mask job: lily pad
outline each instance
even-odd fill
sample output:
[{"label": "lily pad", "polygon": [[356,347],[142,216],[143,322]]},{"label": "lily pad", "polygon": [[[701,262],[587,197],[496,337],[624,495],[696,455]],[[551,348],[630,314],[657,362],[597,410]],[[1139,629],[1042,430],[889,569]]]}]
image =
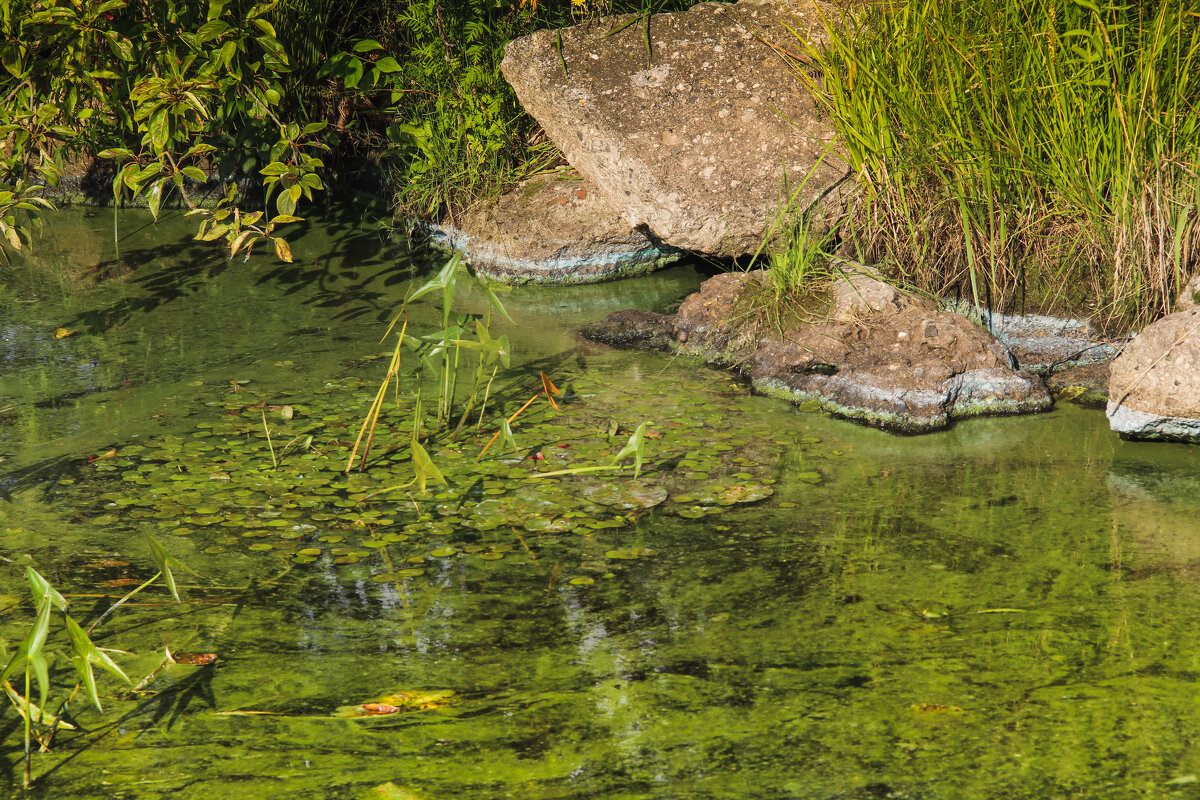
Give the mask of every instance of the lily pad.
[{"label": "lily pad", "polygon": [[629,560],[645,557],[649,557],[657,555],[658,551],[648,547],[637,546],[608,550],[605,554],[606,558],[614,559]]}]

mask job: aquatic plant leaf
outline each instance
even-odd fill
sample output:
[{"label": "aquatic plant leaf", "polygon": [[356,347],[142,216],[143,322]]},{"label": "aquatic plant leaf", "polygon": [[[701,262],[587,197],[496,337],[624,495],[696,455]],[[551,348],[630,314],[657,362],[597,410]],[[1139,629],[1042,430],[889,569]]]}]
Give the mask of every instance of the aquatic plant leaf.
[{"label": "aquatic plant leaf", "polygon": [[425,493],[427,484],[431,479],[443,485],[448,485],[448,483],[423,446],[414,439],[411,444],[412,462],[419,490]]},{"label": "aquatic plant leaf", "polygon": [[173,570],[177,568],[191,571],[176,558],[167,554],[160,544],[146,532],[145,538],[151,553],[151,556],[176,602],[182,602],[176,584]]},{"label": "aquatic plant leaf", "polygon": [[390,694],[379,698],[380,702],[410,710],[428,710],[443,707],[453,702],[456,695],[455,690],[431,690],[429,691],[406,691]]},{"label": "aquatic plant leaf", "polygon": [[45,602],[49,601],[52,605],[60,610],[65,610],[68,604],[64,597],[53,588],[46,579],[31,567],[26,567],[26,574],[31,586],[31,592],[35,601],[35,605],[39,607]]},{"label": "aquatic plant leaf", "polygon": [[389,694],[375,700],[356,705],[339,707],[332,716],[341,718],[353,718],[390,715],[405,711],[422,711],[440,708],[450,704],[457,695],[453,690],[435,690],[431,691],[408,691]]},{"label": "aquatic plant leaf", "polygon": [[657,555],[657,551],[651,548],[634,546],[636,547],[630,547],[614,549],[606,551],[605,557],[611,559],[630,560],[642,557],[648,557]]},{"label": "aquatic plant leaf", "polygon": [[511,427],[507,419],[501,418],[501,432],[503,443],[514,451],[521,451],[514,438]]},{"label": "aquatic plant leaf", "polygon": [[[47,720],[47,715],[39,706],[29,701],[18,693],[9,683],[5,682],[4,689],[19,714],[23,717],[28,716],[30,722]],[[76,730],[76,726],[58,718],[55,727],[67,730]]]},{"label": "aquatic plant leaf", "polygon": [[646,428],[648,423],[643,421],[631,436],[626,444],[618,454],[613,458],[611,463],[615,465],[623,459],[631,455],[634,457],[634,479],[639,476],[643,460]]},{"label": "aquatic plant leaf", "polygon": [[919,713],[938,713],[959,714],[964,713],[964,709],[958,706],[935,703],[929,703],[924,702],[911,705],[908,710]]},{"label": "aquatic plant leaf", "polygon": [[468,271],[474,279],[477,285],[485,294],[489,302],[489,306],[497,311],[507,320],[511,323],[516,324],[516,322],[509,314],[497,295],[496,291],[511,291],[513,287],[481,278],[474,270]]},{"label": "aquatic plant leaf", "polygon": [[406,297],[405,304],[413,302],[428,293],[440,289],[445,289],[448,285],[453,285],[453,278],[461,262],[461,254],[455,253],[446,263],[436,276]]},{"label": "aquatic plant leaf", "polygon": [[0,674],[0,681],[6,681],[23,663],[27,672],[32,672],[38,681],[40,701],[44,705],[49,688],[49,680],[47,664],[42,649],[48,634],[52,609],[52,602],[41,602],[38,607],[38,616],[23,640],[17,651]]},{"label": "aquatic plant leaf", "polygon": [[102,708],[96,688],[92,666],[97,665],[127,682],[132,683],[128,677],[112,659],[92,642],[86,632],[69,616],[65,616],[65,623],[73,651],[72,662],[91,700],[98,710]]},{"label": "aquatic plant leaf", "polygon": [[371,788],[362,796],[362,800],[425,800],[426,796],[415,791],[399,786],[390,781]]}]

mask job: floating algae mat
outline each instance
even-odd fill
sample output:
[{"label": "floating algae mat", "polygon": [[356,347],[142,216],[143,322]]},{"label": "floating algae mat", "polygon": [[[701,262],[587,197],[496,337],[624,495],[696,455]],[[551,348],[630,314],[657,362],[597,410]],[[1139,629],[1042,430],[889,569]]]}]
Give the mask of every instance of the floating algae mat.
[{"label": "floating algae mat", "polygon": [[[591,376],[566,376],[570,390],[552,406],[545,400],[513,422],[513,440],[487,447],[494,431],[465,426],[456,438],[448,431],[429,435],[423,443],[446,483],[430,481],[423,492],[414,484],[410,445],[416,399],[402,398],[379,418],[368,459],[345,471],[374,386],[358,378],[333,379],[311,395],[259,394],[251,385],[235,383],[200,398],[186,416],[196,426],[190,434],[171,434],[94,454],[89,496],[100,488],[99,499],[79,509],[103,526],[149,521],[167,534],[201,539],[208,554],[240,548],[304,565],[324,560],[350,565],[366,560],[380,568],[375,580],[419,577],[424,559],[456,556],[499,561],[512,547],[545,546],[554,535],[567,547],[572,538],[630,525],[650,509],[691,519],[719,515],[732,506],[758,502],[771,496],[776,445],[765,428],[730,431],[722,424],[733,413],[738,394],[699,380],[692,391],[671,398],[665,393],[681,388],[677,378],[648,379],[624,390],[604,386]],[[645,422],[643,466],[635,479],[632,456],[614,464],[625,442]],[[610,560],[653,555],[652,549],[612,549]],[[422,414],[423,429],[432,430],[437,423],[427,412]]]}]

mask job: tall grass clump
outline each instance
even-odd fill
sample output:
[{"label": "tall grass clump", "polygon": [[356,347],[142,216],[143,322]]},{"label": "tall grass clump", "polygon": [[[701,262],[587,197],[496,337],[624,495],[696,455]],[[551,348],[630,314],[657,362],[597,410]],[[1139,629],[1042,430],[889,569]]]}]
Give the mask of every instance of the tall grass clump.
[{"label": "tall grass clump", "polygon": [[901,278],[934,293],[957,293],[983,304],[1015,310],[1090,310],[1100,322],[1140,323],[1169,311],[1182,281],[1200,265],[1200,115],[1200,3],[1195,0],[1131,3],[1084,0],[916,0],[871,6],[852,16],[829,20],[830,46],[819,54],[824,81],[814,87],[838,127],[845,152],[864,192],[854,227],[863,257],[894,265]]}]

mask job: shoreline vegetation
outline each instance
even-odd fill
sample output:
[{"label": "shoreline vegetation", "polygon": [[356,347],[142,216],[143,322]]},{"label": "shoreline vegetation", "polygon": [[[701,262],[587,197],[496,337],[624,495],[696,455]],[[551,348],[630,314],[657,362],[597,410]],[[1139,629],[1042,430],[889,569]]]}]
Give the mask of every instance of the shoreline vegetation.
[{"label": "shoreline vegetation", "polygon": [[844,152],[864,196],[848,227],[862,258],[935,295],[958,294],[990,307],[1021,310],[1088,311],[1100,325],[1142,325],[1173,310],[1176,297],[1200,261],[1200,116],[1200,4],[1190,0],[1151,2],[918,0],[874,5],[832,22],[828,48],[812,54],[822,67],[823,85],[817,89],[840,132]]},{"label": "shoreline vegetation", "polygon": [[[1141,3],[1084,1],[915,0],[847,4],[829,14],[826,46],[807,50],[818,69],[801,72],[840,132],[841,150],[859,185],[859,198],[834,239],[810,236],[805,221],[781,216],[792,227],[763,258],[772,273],[773,303],[811,289],[835,244],[903,285],[1005,311],[1080,313],[1111,329],[1143,325],[1169,312],[1200,259],[1200,85],[1200,3],[1190,0]],[[374,161],[388,178],[396,216],[447,220],[532,174],[561,165],[561,156],[520,107],[498,68],[506,43],[530,32],[623,12],[648,13],[684,9],[678,1],[652,7],[589,0],[509,4],[488,0],[362,0],[349,13],[322,0],[257,3],[221,0],[175,0],[145,8],[119,0],[3,2],[3,156],[0,166],[0,246],[18,250],[34,241],[37,217],[48,209],[37,184],[55,184],[69,164],[114,177],[114,203],[143,199],[155,213],[168,201],[192,207],[196,187],[239,181],[252,192],[227,192],[215,208],[194,208],[204,240],[224,240],[233,256],[262,244],[290,261],[286,227],[326,187],[322,177],[335,162]]]}]

